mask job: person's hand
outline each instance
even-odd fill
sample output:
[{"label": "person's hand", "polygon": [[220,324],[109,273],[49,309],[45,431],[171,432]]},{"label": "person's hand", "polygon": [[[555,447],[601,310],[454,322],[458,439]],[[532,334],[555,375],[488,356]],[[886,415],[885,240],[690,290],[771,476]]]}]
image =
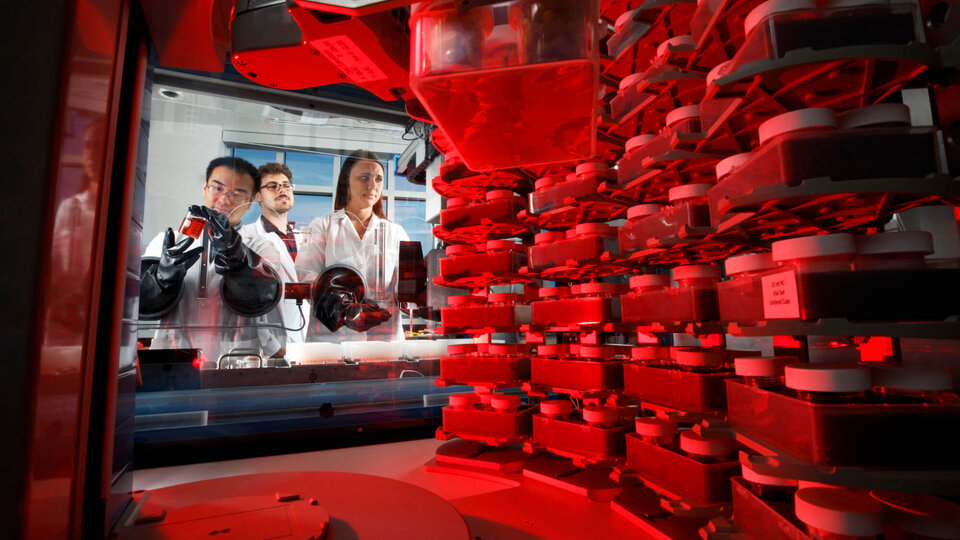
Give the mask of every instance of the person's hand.
[{"label": "person's hand", "polygon": [[157,269],[157,281],[164,286],[173,286],[182,283],[188,268],[198,260],[202,251],[200,247],[187,251],[195,239],[187,236],[175,244],[175,237],[172,229],[168,228],[165,233],[163,241],[161,255]]},{"label": "person's hand", "polygon": [[335,288],[329,288],[318,295],[314,302],[314,315],[329,331],[335,332],[344,325],[347,309],[356,303],[355,295],[351,292],[343,289]]},{"label": "person's hand", "polygon": [[347,307],[344,323],[348,328],[357,332],[364,332],[386,321],[391,317],[391,313],[387,310],[383,309],[375,302],[365,300]]},{"label": "person's hand", "polygon": [[239,241],[239,237],[230,224],[227,216],[207,207],[195,205],[190,207],[190,211],[205,218],[209,226],[209,235],[211,240],[211,244],[217,252],[227,252],[233,249]]}]

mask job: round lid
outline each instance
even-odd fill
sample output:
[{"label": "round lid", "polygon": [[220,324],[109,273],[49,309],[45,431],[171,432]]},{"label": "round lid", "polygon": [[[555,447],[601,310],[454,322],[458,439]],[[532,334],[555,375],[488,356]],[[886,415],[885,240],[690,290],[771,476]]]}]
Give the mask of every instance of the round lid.
[{"label": "round lid", "polygon": [[960,506],[944,499],[926,494],[917,494],[872,490],[869,496],[884,504],[888,510],[885,514],[885,518],[902,531],[931,538],[948,539],[960,539]]},{"label": "round lid", "polygon": [[927,366],[905,365],[897,363],[886,363],[872,362],[867,364],[871,372],[872,381],[874,386],[891,389],[918,391],[950,391],[954,388],[950,368],[935,366]]},{"label": "round lid", "polygon": [[576,237],[577,236],[576,231],[576,227],[568,229],[565,232],[565,238],[567,239],[571,239]]},{"label": "round lid", "polygon": [[677,434],[678,429],[676,423],[667,419],[652,417],[638,417],[635,421],[635,427],[637,434],[641,436],[663,438],[672,437]]},{"label": "round lid", "polygon": [[671,203],[684,200],[701,197],[706,197],[709,190],[713,185],[711,184],[697,183],[673,187],[668,190],[668,199]]},{"label": "round lid", "polygon": [[[657,56],[662,58],[666,56],[669,51],[669,48],[693,45],[694,43],[692,36],[688,34],[689,35],[680,35],[666,40],[659,45],[657,49]],[[668,118],[667,125],[670,124],[669,120]]]},{"label": "round lid", "polygon": [[628,139],[625,145],[625,150],[629,153],[653,140],[657,136],[654,134],[647,133],[635,136]]},{"label": "round lid", "polygon": [[472,343],[462,343],[458,344],[453,344],[447,345],[447,353],[450,355],[457,355],[474,353],[477,349],[476,344]]},{"label": "round lid", "polygon": [[873,386],[869,368],[847,363],[799,363],[785,366],[785,385],[793,390],[816,392],[860,392],[868,390]]},{"label": "round lid", "polygon": [[481,354],[487,354],[489,346],[489,344],[487,343],[475,343],[476,348],[478,353]]},{"label": "round lid", "polygon": [[475,394],[471,393],[458,393],[449,395],[449,405],[455,407],[472,407],[476,402],[477,398]]},{"label": "round lid", "polygon": [[576,236],[597,235],[602,235],[607,236],[616,235],[617,231],[612,227],[606,223],[581,223],[576,226],[574,230]]},{"label": "round lid", "polygon": [[642,218],[657,214],[662,210],[662,206],[658,204],[641,204],[630,207],[627,212],[627,219],[630,220]]},{"label": "round lid", "polygon": [[631,352],[631,358],[634,360],[664,360],[669,359],[669,347],[653,346],[641,346],[632,347]]},{"label": "round lid", "polygon": [[567,400],[546,400],[540,402],[539,407],[542,414],[550,416],[567,416],[572,410],[572,404]]},{"label": "round lid", "polygon": [[918,254],[925,255],[935,252],[931,233],[924,231],[900,231],[857,236],[855,240],[858,254],[863,255],[894,254],[900,253],[907,254]]},{"label": "round lid", "polygon": [[514,192],[510,190],[502,190],[491,190],[486,193],[486,200],[489,201],[503,199],[509,199],[517,196]]},{"label": "round lid", "polygon": [[706,83],[708,86],[714,83],[718,79],[728,74],[728,71],[733,67],[732,60],[728,60],[718,64],[709,71],[706,77]]},{"label": "round lid", "polygon": [[579,294],[619,294],[625,292],[627,288],[624,284],[597,282],[586,283],[581,284]]},{"label": "round lid", "polygon": [[583,293],[581,293],[581,285],[579,284],[574,284],[570,285],[570,294],[573,296],[578,296]]},{"label": "round lid", "polygon": [[491,399],[490,405],[497,411],[508,411],[517,410],[521,404],[521,400],[519,396],[511,394],[494,394]]},{"label": "round lid", "polygon": [[523,294],[515,293],[490,293],[487,297],[488,302],[493,303],[522,302],[527,298]]},{"label": "round lid", "polygon": [[856,243],[853,235],[846,233],[837,233],[815,236],[810,236],[777,241],[772,243],[772,254],[773,260],[778,262],[788,260],[840,255],[848,255],[856,253]]},{"label": "round lid", "polygon": [[776,268],[776,264],[773,259],[771,253],[767,252],[762,252],[730,257],[724,261],[724,268],[725,272],[728,276],[740,273],[749,272],[755,272],[763,270]]},{"label": "round lid", "polygon": [[459,207],[466,206],[474,202],[469,198],[456,197],[447,199],[446,207],[449,209]]},{"label": "round lid", "polygon": [[732,452],[734,448],[734,439],[724,434],[711,434],[709,430],[702,434],[697,433],[691,429],[680,433],[680,446],[682,450],[688,453],[703,456],[724,456]]},{"label": "round lid", "polygon": [[468,295],[456,295],[448,297],[447,301],[450,306],[477,305],[486,303],[486,298],[478,296]]},{"label": "round lid", "polygon": [[630,288],[637,290],[668,287],[670,284],[670,279],[668,275],[662,274],[644,274],[642,275],[632,276],[629,281]]},{"label": "round lid", "polygon": [[682,121],[695,118],[699,119],[700,115],[699,105],[690,105],[677,108],[666,114],[665,122],[668,127],[672,126]]},{"label": "round lid", "polygon": [[580,349],[581,345],[576,343],[572,343],[568,345],[570,354],[575,356],[579,356],[580,352]]},{"label": "round lid", "polygon": [[676,281],[694,279],[719,279],[720,275],[720,270],[718,266],[712,265],[684,265],[673,268],[672,273],[673,279]]},{"label": "round lid", "polygon": [[735,372],[737,376],[748,377],[780,377],[784,376],[784,368],[786,365],[798,362],[798,358],[791,356],[764,356],[762,357],[739,357],[734,359]]},{"label": "round lid", "polygon": [[681,366],[696,367],[711,367],[722,366],[725,362],[726,358],[725,349],[701,348],[678,348],[676,351],[676,363]]},{"label": "round lid", "polygon": [[534,185],[536,190],[539,190],[547,188],[562,182],[564,181],[564,177],[560,175],[549,175],[536,180]]},{"label": "round lid", "polygon": [[578,175],[590,173],[605,173],[609,171],[609,168],[607,164],[603,162],[586,162],[577,165],[575,169],[576,174]]},{"label": "round lid", "polygon": [[844,489],[811,487],[799,489],[795,494],[795,513],[797,518],[811,527],[830,533],[853,536],[879,536],[883,531],[882,507],[880,503],[866,495]]},{"label": "round lid", "polygon": [[845,129],[876,126],[911,126],[909,106],[899,103],[882,103],[851,110],[838,117],[839,127]]},{"label": "round lid", "polygon": [[611,358],[615,356],[616,352],[612,347],[604,345],[592,345],[580,344],[578,355],[585,358],[602,359]]},{"label": "round lid", "polygon": [[628,10],[619,16],[615,21],[615,26],[614,24],[615,31],[619,31],[632,19],[634,12],[633,10]]},{"label": "round lid", "polygon": [[817,3],[813,0],[769,0],[755,7],[747,16],[744,22],[744,34],[749,35],[752,30],[763,20],[775,14],[794,11],[809,10],[813,10],[817,9]]},{"label": "round lid", "polygon": [[476,395],[479,402],[483,405],[489,406],[492,398],[495,394],[492,392],[477,392]]},{"label": "round lid", "polygon": [[445,248],[445,254],[448,256],[454,256],[474,254],[476,251],[474,245],[465,244],[463,245],[447,245]]},{"label": "round lid", "polygon": [[621,79],[618,84],[618,90],[622,92],[630,87],[643,77],[643,72],[639,72],[630,74]]},{"label": "round lid", "polygon": [[565,238],[564,232],[558,231],[549,231],[545,232],[537,233],[534,237],[535,244],[544,244],[562,240]]},{"label": "round lid", "polygon": [[759,127],[759,144],[763,144],[768,140],[782,134],[813,129],[835,129],[837,125],[837,120],[833,110],[826,108],[808,108],[784,113],[763,122]]},{"label": "round lid", "polygon": [[542,344],[537,346],[537,354],[541,356],[545,356],[564,355],[569,353],[569,348],[568,344]]},{"label": "round lid", "polygon": [[722,179],[735,169],[747,161],[753,156],[753,152],[743,152],[745,153],[736,154],[719,161],[715,167],[716,176],[718,181]]},{"label": "round lid", "polygon": [[503,251],[507,250],[516,249],[520,247],[519,243],[509,240],[490,240],[486,242],[485,247],[487,251]]},{"label": "round lid", "polygon": [[497,344],[491,343],[488,346],[488,353],[496,355],[516,355],[520,353],[520,345],[516,344],[505,344],[501,343]]},{"label": "round lid", "polygon": [[741,463],[742,467],[742,476],[746,481],[769,486],[797,486],[799,482],[795,479],[783,478],[765,475],[756,472],[745,463]]},{"label": "round lid", "polygon": [[582,408],[581,413],[584,421],[591,424],[610,425],[616,423],[619,417],[619,413],[618,409],[611,407],[590,405]]},{"label": "round lid", "polygon": [[564,297],[569,296],[571,292],[569,287],[565,286],[558,286],[554,287],[546,287],[538,289],[538,298],[547,298]]}]

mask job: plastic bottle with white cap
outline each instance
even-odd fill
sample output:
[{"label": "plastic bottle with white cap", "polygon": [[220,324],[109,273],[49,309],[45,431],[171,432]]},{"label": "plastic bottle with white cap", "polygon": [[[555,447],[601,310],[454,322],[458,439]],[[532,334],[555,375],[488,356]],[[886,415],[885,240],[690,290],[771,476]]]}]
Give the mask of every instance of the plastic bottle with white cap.
[{"label": "plastic bottle with white cap", "polygon": [[728,462],[735,459],[735,438],[728,432],[696,425],[693,429],[680,432],[680,448],[688,457],[705,464],[712,464]]},{"label": "plastic bottle with white cap", "polygon": [[765,390],[780,390],[784,388],[784,369],[786,365],[798,363],[797,357],[789,356],[765,356],[763,357],[740,357],[734,359],[734,368],[736,375],[742,377],[744,383]]},{"label": "plastic bottle with white cap", "polygon": [[932,495],[873,490],[868,494],[883,505],[885,524],[883,536],[884,540],[927,540],[960,539],[960,505]]},{"label": "plastic bottle with white cap", "polygon": [[792,391],[796,397],[815,404],[838,404],[865,403],[873,384],[869,368],[851,363],[798,363],[785,366],[785,386]]},{"label": "plastic bottle with white cap", "polygon": [[798,481],[795,479],[776,477],[762,474],[755,471],[745,462],[742,462],[742,476],[747,486],[754,495],[763,500],[769,502],[792,504],[798,487]]},{"label": "plastic bottle with white cap", "polygon": [[870,362],[862,364],[870,369],[875,394],[887,403],[931,403],[958,402],[958,397],[953,393],[954,387],[950,368],[939,366],[909,365],[893,362]]},{"label": "plastic bottle with white cap", "polygon": [[811,319],[845,316],[851,306],[847,296],[852,285],[849,281],[856,278],[852,272],[857,252],[854,236],[846,233],[837,233],[815,236],[810,236],[778,241],[772,244],[772,256],[780,271],[792,270],[796,277],[797,299],[801,319]]},{"label": "plastic bottle with white cap", "polygon": [[719,282],[717,288],[720,315],[720,319],[725,322],[735,322],[746,323],[764,320],[763,292],[761,276],[777,267],[770,252],[761,252],[731,257],[724,261],[724,270],[729,279]]},{"label": "plastic bottle with white cap", "polygon": [[674,267],[672,271],[673,280],[677,282],[677,286],[670,291],[674,305],[669,307],[675,316],[670,320],[679,321],[714,321],[719,319],[719,308],[717,296],[717,288],[720,275],[718,266],[702,264],[704,265],[686,265]]},{"label": "plastic bottle with white cap", "polygon": [[868,496],[848,489],[836,488],[810,487],[797,490],[794,497],[794,506],[796,517],[805,524],[810,537],[817,540],[862,540],[875,539],[883,533],[883,510],[880,503]]}]

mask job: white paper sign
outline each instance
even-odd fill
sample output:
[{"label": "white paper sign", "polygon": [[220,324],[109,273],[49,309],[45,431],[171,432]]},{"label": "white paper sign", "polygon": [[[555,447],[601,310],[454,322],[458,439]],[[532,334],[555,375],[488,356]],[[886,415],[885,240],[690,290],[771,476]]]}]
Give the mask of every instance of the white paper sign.
[{"label": "white paper sign", "polygon": [[791,270],[761,277],[762,287],[762,295],[764,307],[764,318],[769,319],[795,319],[800,317],[799,297],[798,293],[795,273]]}]

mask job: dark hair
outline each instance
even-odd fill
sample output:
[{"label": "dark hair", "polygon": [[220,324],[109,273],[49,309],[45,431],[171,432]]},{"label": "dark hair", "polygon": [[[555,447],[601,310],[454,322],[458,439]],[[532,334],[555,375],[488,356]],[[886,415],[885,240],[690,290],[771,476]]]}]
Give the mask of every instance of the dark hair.
[{"label": "dark hair", "polygon": [[[334,209],[338,210],[346,207],[349,199],[349,180],[351,171],[356,163],[362,161],[371,161],[379,164],[382,170],[386,173],[386,171],[381,160],[372,152],[360,149],[350,153],[345,160],[340,170],[338,178],[334,203]],[[380,218],[386,218],[382,206],[382,194],[381,197],[373,206],[373,213]]]},{"label": "dark hair", "polygon": [[273,162],[267,163],[259,167],[258,172],[261,178],[266,175],[281,174],[287,177],[288,181],[292,182],[293,176],[292,171],[284,164]]},{"label": "dark hair", "polygon": [[205,178],[205,183],[208,182],[212,173],[217,167],[224,166],[237,173],[250,175],[253,180],[253,193],[259,192],[260,188],[261,177],[256,168],[247,160],[240,158],[226,156],[213,159],[207,166]]}]

